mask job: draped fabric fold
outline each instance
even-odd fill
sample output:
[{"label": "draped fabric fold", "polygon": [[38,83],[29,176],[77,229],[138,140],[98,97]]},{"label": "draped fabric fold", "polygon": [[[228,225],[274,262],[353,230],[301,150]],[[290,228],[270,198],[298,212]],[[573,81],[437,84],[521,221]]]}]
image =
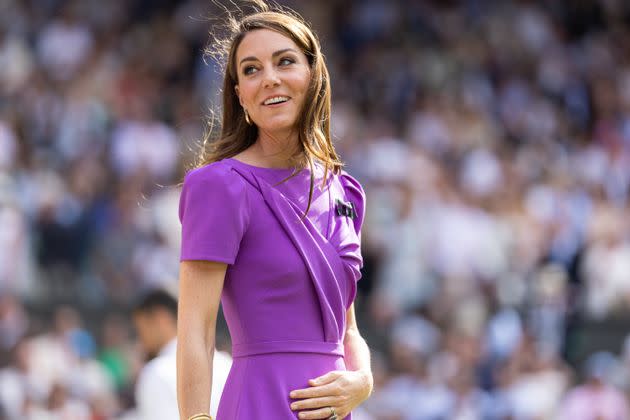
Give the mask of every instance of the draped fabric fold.
[{"label": "draped fabric fold", "polygon": [[[302,213],[299,208],[265,180],[255,174],[236,167],[232,168],[260,192],[269,208],[282,226],[301,256],[309,272],[319,303],[324,331],[324,337],[327,342],[337,343],[342,340],[345,327],[345,314],[348,300],[354,292],[354,288],[350,286],[349,279],[338,273],[348,273],[348,263],[343,260],[336,246],[330,243],[307,218],[302,218]],[[355,282],[353,273],[351,281]]]}]

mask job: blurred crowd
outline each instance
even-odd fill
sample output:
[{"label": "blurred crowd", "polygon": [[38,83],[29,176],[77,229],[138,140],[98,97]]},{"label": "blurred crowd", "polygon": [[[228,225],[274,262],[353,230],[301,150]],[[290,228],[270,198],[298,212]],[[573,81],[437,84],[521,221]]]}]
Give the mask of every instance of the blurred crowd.
[{"label": "blurred crowd", "polygon": [[[374,352],[375,393],[354,416],[359,420],[580,419],[630,419],[630,341],[623,330],[613,345],[588,342],[589,354],[571,358],[580,342],[572,338],[576,323],[630,318],[630,3],[622,0],[545,1],[297,0],[281,2],[302,13],[319,34],[331,73],[333,90],[332,128],[337,147],[351,173],[363,183],[369,200],[363,234],[364,272],[357,303],[360,327]],[[133,419],[133,385],[143,361],[127,313],[136,296],[155,287],[177,289],[179,239],[178,184],[193,161],[221,84],[220,66],[202,54],[221,8],[206,0],[27,0],[0,1],[0,419]]]}]

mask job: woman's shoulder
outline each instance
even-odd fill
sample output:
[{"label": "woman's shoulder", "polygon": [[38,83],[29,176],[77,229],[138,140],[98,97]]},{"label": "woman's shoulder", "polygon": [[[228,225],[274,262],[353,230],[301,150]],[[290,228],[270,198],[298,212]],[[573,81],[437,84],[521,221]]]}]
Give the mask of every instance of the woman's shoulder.
[{"label": "woman's shoulder", "polygon": [[359,198],[362,203],[365,199],[365,193],[363,188],[360,182],[343,169],[339,171],[338,177],[340,182],[347,194],[354,196],[355,198]]},{"label": "woman's shoulder", "polygon": [[196,181],[205,180],[228,180],[235,177],[231,168],[225,161],[221,160],[202,165],[191,169],[187,172],[184,179],[185,181],[192,180]]},{"label": "woman's shoulder", "polygon": [[242,193],[245,186],[244,181],[241,176],[237,174],[227,162],[221,161],[217,161],[194,168],[187,172],[184,178],[183,188],[187,189],[203,187],[205,189],[221,190],[230,195],[237,195]]}]

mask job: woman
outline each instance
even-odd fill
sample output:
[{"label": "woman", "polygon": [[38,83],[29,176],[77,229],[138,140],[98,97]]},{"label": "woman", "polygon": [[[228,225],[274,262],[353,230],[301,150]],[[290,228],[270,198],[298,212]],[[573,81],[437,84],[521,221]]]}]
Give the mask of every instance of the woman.
[{"label": "woman", "polygon": [[310,29],[297,16],[281,11],[271,11],[259,4],[262,9],[233,24],[233,35],[228,46],[223,96],[223,118],[220,138],[205,148],[200,167],[186,174],[180,202],[182,241],[177,361],[178,365],[178,396],[181,419],[207,419],[217,310],[221,300],[233,343],[233,363],[217,413],[220,420],[283,419],[351,419],[351,410],[367,398],[373,388],[368,349],[356,326],[353,304],[361,263],[359,234],[363,219],[364,195],[361,186],[341,169],[341,164],[332,146],[329,129],[330,111],[330,89],[328,74],[318,42]]}]

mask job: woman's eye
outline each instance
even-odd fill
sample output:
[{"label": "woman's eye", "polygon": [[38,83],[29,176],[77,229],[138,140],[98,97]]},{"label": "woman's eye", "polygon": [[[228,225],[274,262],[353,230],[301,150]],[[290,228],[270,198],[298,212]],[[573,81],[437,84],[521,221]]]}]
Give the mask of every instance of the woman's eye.
[{"label": "woman's eye", "polygon": [[256,70],[257,69],[253,66],[248,66],[244,68],[243,71],[244,74],[247,75],[253,74]]},{"label": "woman's eye", "polygon": [[289,58],[282,58],[279,63],[281,66],[290,65],[288,64],[293,64],[295,61],[293,59]]}]

